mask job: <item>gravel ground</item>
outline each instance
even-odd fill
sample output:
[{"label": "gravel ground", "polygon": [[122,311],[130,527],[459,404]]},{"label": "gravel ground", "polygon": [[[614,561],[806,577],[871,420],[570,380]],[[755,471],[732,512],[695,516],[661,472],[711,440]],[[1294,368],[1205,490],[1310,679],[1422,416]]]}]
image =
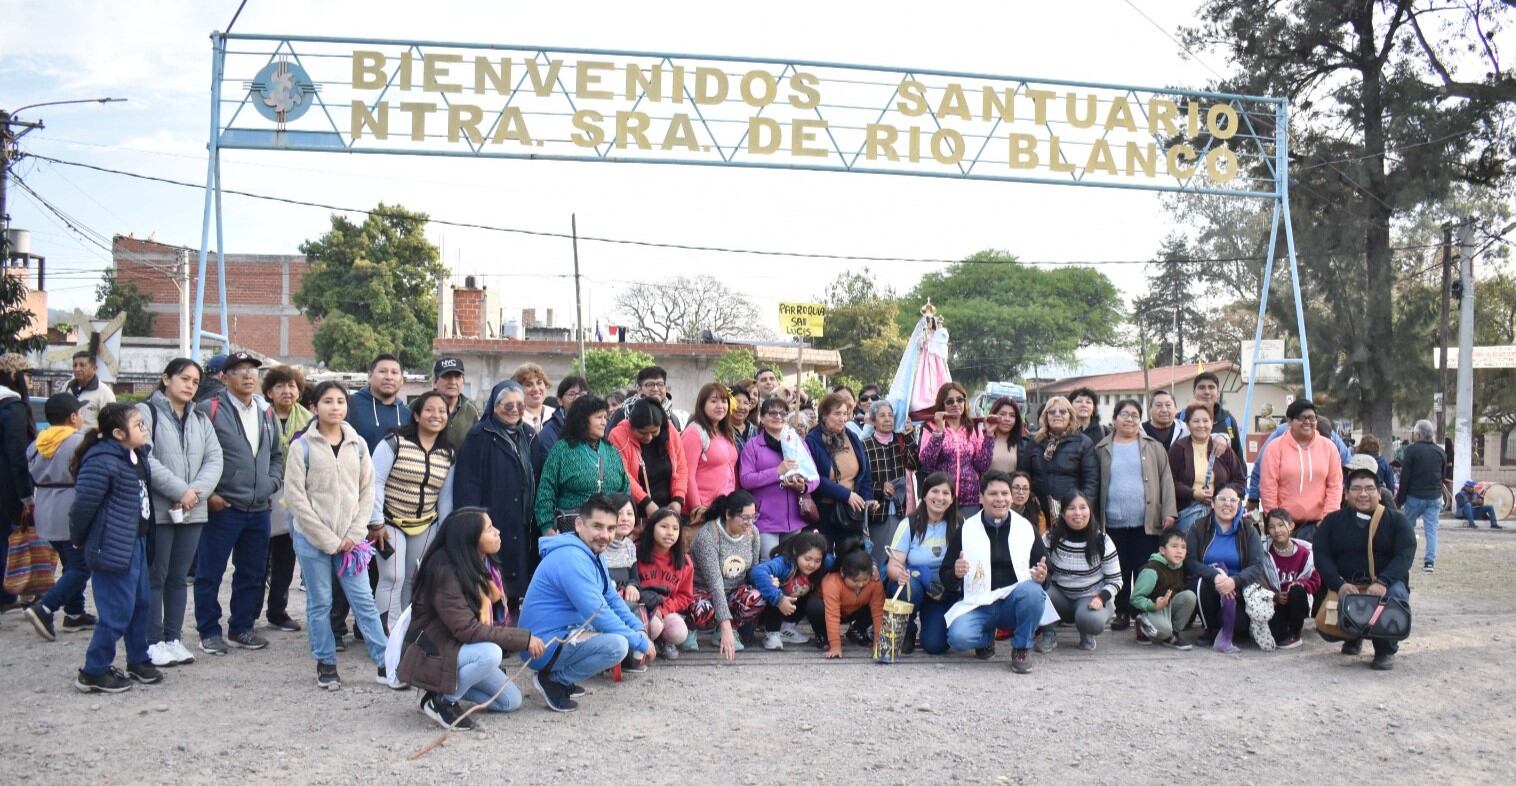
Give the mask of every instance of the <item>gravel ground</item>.
[{"label": "gravel ground", "polygon": [[405,758],[440,732],[416,711],[416,692],[393,692],[370,681],[373,671],[358,647],[338,656],[346,685],[336,694],[318,690],[304,635],[264,631],[273,644],[169,670],[165,682],[116,696],[81,695],[71,686],[88,634],[60,634],[58,642],[42,642],[18,612],[0,620],[0,649],[7,657],[0,681],[10,720],[0,742],[7,782],[66,784],[285,782],[328,784],[595,781],[618,769],[627,782],[1030,783],[1287,782],[1512,783],[1516,690],[1505,663],[1516,640],[1516,615],[1505,601],[1516,566],[1516,532],[1467,531],[1445,521],[1438,573],[1412,575],[1415,628],[1392,673],[1372,672],[1366,655],[1349,660],[1308,631],[1306,646],[1289,652],[1221,655],[1205,649],[1182,653],[1136,645],[1127,633],[1101,636],[1098,652],[1079,652],[1068,628],[1056,653],[1034,656],[1032,675],[1012,675],[1005,646],[993,661],[915,656],[893,666],[876,666],[850,645],[842,662],[825,662],[806,644],[778,654],[749,648],[732,664],[719,663],[709,645],[616,685],[596,677],[575,715],[550,714],[525,680],[526,704],[512,716],[485,716],[479,731],[458,734],[416,762]]}]

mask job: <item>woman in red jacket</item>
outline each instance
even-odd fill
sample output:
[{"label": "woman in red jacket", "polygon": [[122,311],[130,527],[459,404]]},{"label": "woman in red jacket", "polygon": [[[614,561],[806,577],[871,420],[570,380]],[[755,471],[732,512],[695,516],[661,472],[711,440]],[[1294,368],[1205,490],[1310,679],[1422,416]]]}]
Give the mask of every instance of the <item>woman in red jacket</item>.
[{"label": "woman in red jacket", "polygon": [[679,516],[673,511],[666,508],[657,511],[650,518],[639,542],[637,567],[642,602],[648,613],[647,633],[659,647],[659,656],[673,659],[678,658],[679,648],[689,637],[689,630],[684,615],[693,601],[693,565],[687,556],[681,534]]},{"label": "woman in red jacket", "polygon": [[637,510],[645,519],[661,508],[666,507],[682,515],[687,499],[687,467],[681,439],[668,422],[668,417],[659,403],[650,399],[642,399],[632,405],[630,413],[610,431],[607,439],[620,455],[630,482],[630,492]]}]

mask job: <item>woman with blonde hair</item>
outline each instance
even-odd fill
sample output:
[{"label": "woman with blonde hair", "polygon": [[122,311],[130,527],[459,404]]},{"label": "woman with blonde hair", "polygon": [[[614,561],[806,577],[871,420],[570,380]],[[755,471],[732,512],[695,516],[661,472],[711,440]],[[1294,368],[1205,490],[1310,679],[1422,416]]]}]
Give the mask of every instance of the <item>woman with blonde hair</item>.
[{"label": "woman with blonde hair", "polygon": [[1035,490],[1043,504],[1043,509],[1050,521],[1057,521],[1059,511],[1051,504],[1072,490],[1078,490],[1095,510],[1099,510],[1099,470],[1093,443],[1075,424],[1072,406],[1068,399],[1061,396],[1053,396],[1044,405],[1039,416],[1039,427],[1033,438],[1038,449],[1033,459],[1040,464],[1041,473],[1033,473],[1034,480],[1040,480],[1041,488]]},{"label": "woman with blonde hair", "polygon": [[524,393],[525,405],[522,420],[532,427],[534,433],[540,432],[543,426],[553,415],[556,409],[543,403],[550,388],[550,381],[541,367],[537,364],[528,362],[518,366],[512,374],[511,379],[521,386]]}]

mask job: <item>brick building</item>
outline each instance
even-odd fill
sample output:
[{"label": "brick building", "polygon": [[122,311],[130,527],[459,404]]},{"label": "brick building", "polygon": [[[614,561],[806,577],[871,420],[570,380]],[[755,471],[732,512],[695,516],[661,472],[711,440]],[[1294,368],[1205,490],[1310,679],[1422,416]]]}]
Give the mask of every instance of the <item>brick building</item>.
[{"label": "brick building", "polygon": [[[236,347],[247,348],[281,360],[299,363],[315,363],[315,355],[312,343],[315,327],[293,304],[293,297],[308,266],[305,256],[232,254],[226,255],[229,340]],[[191,300],[196,284],[198,250],[118,235],[113,240],[113,258],[118,282],[131,282],[152,299],[148,310],[154,315],[152,337],[178,338],[180,319],[180,297],[176,275],[182,250],[189,253]],[[213,253],[208,259],[203,329],[219,333],[220,314],[216,265]]]}]

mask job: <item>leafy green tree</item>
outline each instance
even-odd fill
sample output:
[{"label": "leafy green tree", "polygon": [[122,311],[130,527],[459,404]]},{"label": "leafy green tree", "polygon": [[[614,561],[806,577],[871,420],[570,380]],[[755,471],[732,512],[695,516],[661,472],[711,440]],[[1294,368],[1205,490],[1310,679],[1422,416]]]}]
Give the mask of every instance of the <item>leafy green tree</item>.
[{"label": "leafy green tree", "polygon": [[1088,268],[1068,267],[1046,270],[1020,264],[1008,251],[984,250],[948,267],[945,271],[928,273],[905,298],[899,316],[901,327],[914,326],[919,306],[930,297],[950,332],[951,370],[956,380],[1010,380],[1040,364],[1056,361],[1072,362],[1077,348],[1114,341],[1123,316],[1115,287],[1104,274]]},{"label": "leafy green tree", "polygon": [[135,282],[123,282],[118,279],[114,268],[107,268],[96,290],[96,296],[101,302],[95,313],[96,319],[110,319],[125,312],[126,318],[122,331],[124,336],[152,336],[153,316],[147,309],[152,297],[140,291]]},{"label": "leafy green tree", "polygon": [[647,353],[617,348],[615,349],[587,349],[585,353],[585,363],[587,370],[580,368],[577,359],[574,365],[576,372],[585,377],[591,391],[598,395],[603,396],[610,391],[628,387],[634,380],[638,371],[647,366],[654,365],[654,358]]},{"label": "leafy green tree", "polygon": [[818,403],[830,392],[830,388],[819,376],[807,376],[800,386],[801,390],[814,402]]},{"label": "leafy green tree", "polygon": [[21,277],[4,274],[0,274],[0,353],[15,352],[24,354],[45,349],[47,345],[46,335],[35,335],[25,339],[19,338],[20,334],[30,326],[35,314],[26,308],[27,286]]},{"label": "leafy green tree", "polygon": [[887,287],[881,287],[874,278],[862,273],[850,271],[841,274],[828,285],[824,297],[827,308],[825,335],[815,342],[819,348],[839,350],[842,366],[851,378],[888,386],[902,355],[906,341],[899,323],[899,304],[894,292]]},{"label": "leafy green tree", "polygon": [[360,225],[339,214],[331,216],[331,229],[323,236],[300,246],[311,265],[294,297],[295,304],[318,325],[313,341],[317,356],[335,370],[362,370],[380,352],[394,352],[405,367],[420,368],[430,363],[437,316],[437,288],[447,269],[440,262],[438,249],[425,238],[426,215],[381,203]]},{"label": "leafy green tree", "polygon": [[[1503,272],[1497,275],[1476,282],[1475,291],[1476,300],[1475,343],[1479,345],[1516,345],[1516,276]],[[1486,419],[1503,434],[1508,434],[1516,425],[1516,369],[1477,369],[1474,373],[1474,396],[1475,412]]]},{"label": "leafy green tree", "polygon": [[729,386],[735,383],[753,379],[756,375],[756,363],[754,355],[750,350],[742,349],[734,349],[726,352],[717,359],[714,364],[714,376],[715,380]]},{"label": "leafy green tree", "polygon": [[[1291,122],[1291,192],[1305,289],[1315,301],[1308,311],[1315,388],[1343,409],[1332,414],[1361,417],[1371,433],[1388,434],[1399,378],[1392,349],[1402,343],[1396,332],[1395,267],[1391,229],[1419,208],[1446,200],[1459,184],[1509,191],[1514,150],[1507,127],[1516,98],[1516,75],[1500,64],[1492,35],[1516,17],[1516,3],[1438,3],[1426,0],[1206,0],[1197,12],[1201,23],[1180,33],[1189,48],[1220,50],[1230,58],[1236,72],[1214,86],[1222,92],[1287,97],[1296,111]],[[1254,117],[1256,134],[1273,134],[1271,119]],[[1285,324],[1294,324],[1293,304],[1286,303],[1279,315]]]}]

